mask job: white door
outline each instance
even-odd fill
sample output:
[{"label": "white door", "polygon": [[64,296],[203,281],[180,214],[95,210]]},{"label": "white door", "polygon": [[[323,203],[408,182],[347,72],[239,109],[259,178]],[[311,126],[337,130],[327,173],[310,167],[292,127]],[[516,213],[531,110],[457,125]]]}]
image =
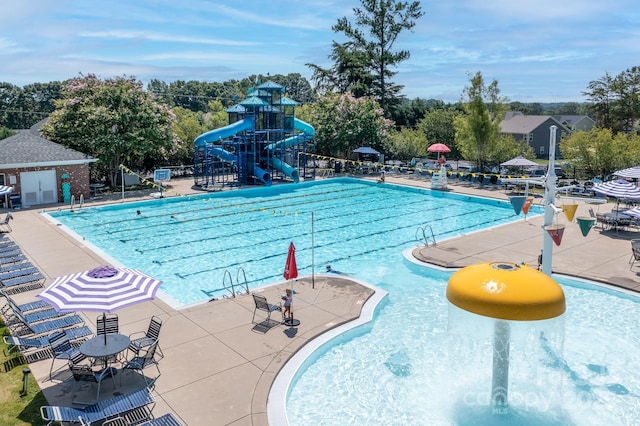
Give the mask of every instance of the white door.
[{"label": "white door", "polygon": [[41,204],[53,204],[58,202],[56,174],[56,170],[46,170],[34,172],[24,172],[20,173],[22,204],[26,207]]}]

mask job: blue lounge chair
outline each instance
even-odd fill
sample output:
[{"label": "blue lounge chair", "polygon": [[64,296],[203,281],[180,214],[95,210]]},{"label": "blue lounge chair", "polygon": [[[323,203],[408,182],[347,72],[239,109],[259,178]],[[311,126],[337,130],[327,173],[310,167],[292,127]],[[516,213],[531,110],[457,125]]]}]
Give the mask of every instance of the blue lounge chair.
[{"label": "blue lounge chair", "polygon": [[16,306],[17,306],[20,312],[26,312],[39,309],[50,308],[51,306],[49,303],[43,300],[37,300],[21,304],[17,304],[12,298],[1,289],[0,290],[0,296],[3,296],[8,302],[10,301]]},{"label": "blue lounge chair", "polygon": [[[19,307],[14,304],[12,299],[8,298],[6,306],[2,308],[2,313],[5,319],[9,319],[10,324],[11,320],[18,321],[23,321],[29,324],[33,324],[42,321],[64,316],[71,314],[68,312],[60,312],[51,306],[47,309],[41,309],[33,311],[22,311]],[[20,319],[15,313],[21,314]]]},{"label": "blue lounge chair", "polygon": [[7,293],[15,294],[15,293],[23,291],[27,291],[39,288],[41,288],[43,283],[45,279],[44,275],[39,271],[34,273],[0,281],[2,285],[5,289]]},{"label": "blue lounge chair", "polygon": [[183,426],[170,412],[161,416],[151,420],[149,420],[139,425],[140,426]]},{"label": "blue lounge chair", "polygon": [[33,268],[34,266],[31,262],[25,261],[21,261],[23,262],[14,262],[8,263],[2,266],[0,266],[0,274],[19,270],[29,268]]},{"label": "blue lounge chair", "polygon": [[26,256],[20,252],[17,252],[19,253],[11,256],[4,256],[0,252],[0,263],[3,264],[19,263],[27,260]]},{"label": "blue lounge chair", "polygon": [[31,267],[18,269],[10,272],[0,273],[0,281],[4,282],[4,281],[28,275],[39,273],[38,269],[32,266]]},{"label": "blue lounge chair", "polygon": [[7,263],[7,261],[3,259],[7,258],[10,258],[18,256],[23,254],[21,250],[22,249],[16,248],[13,249],[4,251],[4,250],[0,251],[0,263]]},{"label": "blue lounge chair", "polygon": [[82,409],[69,407],[57,406],[41,406],[40,409],[42,419],[48,421],[48,425],[58,422],[90,424],[100,422],[111,418],[115,418],[137,409],[155,405],[155,401],[150,391],[146,388],[137,391],[122,395],[87,406]]},{"label": "blue lounge chair", "polygon": [[79,325],[84,325],[84,320],[79,315],[75,314],[57,318],[42,322],[30,323],[18,312],[14,312],[15,316],[19,321],[19,322],[9,325],[17,331],[15,334],[22,336],[30,334],[35,335],[39,335],[49,333],[74,326]]}]

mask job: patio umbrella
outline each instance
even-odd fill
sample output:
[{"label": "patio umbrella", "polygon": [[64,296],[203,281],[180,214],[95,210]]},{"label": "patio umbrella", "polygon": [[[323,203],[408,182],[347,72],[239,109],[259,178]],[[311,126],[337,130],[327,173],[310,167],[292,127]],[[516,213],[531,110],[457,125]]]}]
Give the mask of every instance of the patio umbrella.
[{"label": "patio umbrella", "polygon": [[[295,255],[295,247],[292,241],[289,246],[288,253],[283,276],[287,280],[292,280],[298,277],[298,273],[296,260]],[[293,302],[291,302],[290,313],[291,319],[285,319],[285,323],[291,326],[299,325],[299,320],[293,320],[293,310],[292,308]],[[293,295],[293,281],[290,281],[291,289],[292,297]]]},{"label": "patio umbrella", "polygon": [[5,198],[5,204],[8,208],[8,201],[7,196],[14,191],[14,188],[10,186],[0,185],[0,196],[4,196]]},{"label": "patio umbrella", "polygon": [[622,213],[628,216],[630,216],[637,219],[640,219],[640,206],[627,210]]},{"label": "patio umbrella", "polygon": [[594,192],[607,196],[612,197],[617,199],[617,203],[619,204],[620,199],[636,200],[640,200],[640,188],[637,186],[625,180],[621,179],[619,180],[611,181],[595,184],[592,188]]},{"label": "patio umbrella", "polygon": [[358,148],[353,151],[354,153],[365,154],[376,155],[380,154],[378,151],[372,148],[367,146],[363,146]]},{"label": "patio umbrella", "polygon": [[428,152],[434,152],[438,153],[438,160],[440,157],[440,153],[446,153],[451,152],[451,149],[446,145],[442,143],[436,143],[431,145],[427,148]]},{"label": "patio umbrella", "polygon": [[523,167],[528,166],[538,166],[539,164],[526,158],[522,156],[518,156],[516,157],[511,159],[507,161],[500,164],[502,166],[508,167],[509,166],[519,166]]},{"label": "patio umbrella", "polygon": [[55,278],[37,297],[50,303],[59,312],[78,311],[91,311],[102,312],[105,319],[107,313],[111,313],[122,308],[153,299],[162,282],[137,270],[126,268],[114,268],[110,266],[101,266],[90,270],[67,275]]},{"label": "patio umbrella", "polygon": [[640,178],[640,166],[636,166],[620,170],[613,173],[613,175],[623,178],[638,179]]}]

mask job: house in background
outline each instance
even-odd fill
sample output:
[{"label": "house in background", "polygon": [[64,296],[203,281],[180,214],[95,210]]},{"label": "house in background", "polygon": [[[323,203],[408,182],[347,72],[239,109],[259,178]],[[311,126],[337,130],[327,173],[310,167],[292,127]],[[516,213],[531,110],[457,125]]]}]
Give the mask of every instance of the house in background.
[{"label": "house in background", "polygon": [[590,131],[595,125],[595,120],[585,115],[554,115],[553,117],[565,126],[571,130],[571,132],[578,131]]},{"label": "house in background", "polygon": [[20,194],[21,204],[25,207],[66,202],[73,195],[77,199],[90,197],[90,173],[89,164],[98,160],[75,150],[67,148],[42,137],[39,130],[43,121],[26,130],[17,130],[16,134],[7,138],[0,140],[0,185],[14,186],[14,194]]},{"label": "house in background", "polygon": [[507,112],[500,124],[501,133],[512,135],[516,141],[524,141],[533,147],[537,158],[548,158],[549,153],[550,131],[550,127],[554,125],[557,127],[556,136],[556,148],[555,157],[560,159],[560,151],[559,149],[561,141],[564,137],[571,133],[571,130],[551,115],[525,115],[520,112]]}]

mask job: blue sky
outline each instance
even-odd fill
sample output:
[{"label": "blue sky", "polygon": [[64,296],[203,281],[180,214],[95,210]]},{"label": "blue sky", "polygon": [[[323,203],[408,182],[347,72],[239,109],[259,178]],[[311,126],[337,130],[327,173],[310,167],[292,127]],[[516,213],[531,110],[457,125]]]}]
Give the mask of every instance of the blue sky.
[{"label": "blue sky", "polygon": [[[342,16],[351,17],[353,8],[360,5],[359,0],[246,0],[240,1],[172,0],[19,0],[3,2],[0,23],[0,80],[21,86],[29,83],[61,80],[92,72],[103,78],[131,74],[146,83],[153,77],[168,82],[178,80],[223,81],[260,73],[280,74],[299,73],[308,78],[312,75],[305,63],[328,66],[332,40],[345,41],[330,29]],[[468,74],[481,71],[487,83],[496,78],[503,95],[513,101],[544,102],[586,101],[582,94],[590,81],[599,79],[607,73],[614,75],[640,63],[640,14],[635,0],[614,0],[610,2],[591,0],[422,0],[424,14],[411,33],[403,33],[394,47],[411,51],[411,58],[399,65],[394,81],[405,86],[402,93],[409,98],[432,98],[456,102],[469,80]]]}]

